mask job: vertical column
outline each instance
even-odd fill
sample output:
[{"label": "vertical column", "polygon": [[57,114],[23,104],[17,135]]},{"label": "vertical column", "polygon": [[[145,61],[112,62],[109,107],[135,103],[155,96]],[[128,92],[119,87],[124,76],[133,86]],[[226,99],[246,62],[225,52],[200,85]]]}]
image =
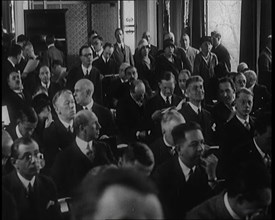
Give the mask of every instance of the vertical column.
[{"label": "vertical column", "polygon": [[24,16],[23,1],[14,1],[15,16],[15,37],[17,40],[17,36],[21,34],[24,34],[25,33],[24,28]]}]

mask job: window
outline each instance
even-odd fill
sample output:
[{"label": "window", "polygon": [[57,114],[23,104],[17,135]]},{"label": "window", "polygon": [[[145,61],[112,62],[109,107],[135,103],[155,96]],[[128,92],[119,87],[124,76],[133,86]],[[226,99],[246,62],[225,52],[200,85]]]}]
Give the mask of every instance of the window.
[{"label": "window", "polygon": [[212,31],[216,30],[220,32],[222,37],[222,43],[228,50],[231,56],[231,71],[236,71],[237,67],[239,63],[240,41],[240,34],[241,12],[241,0],[206,0],[206,27],[207,35],[210,35]]}]

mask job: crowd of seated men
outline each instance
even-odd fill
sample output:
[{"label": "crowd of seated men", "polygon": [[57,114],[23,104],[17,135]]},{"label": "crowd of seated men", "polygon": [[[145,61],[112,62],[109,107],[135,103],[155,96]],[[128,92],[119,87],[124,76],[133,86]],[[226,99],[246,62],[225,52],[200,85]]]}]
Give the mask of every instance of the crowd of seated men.
[{"label": "crowd of seated men", "polygon": [[215,31],[201,39],[201,46],[197,49],[190,46],[189,36],[184,32],[181,41],[182,45],[176,45],[173,33],[169,32],[164,35],[163,47],[159,48],[151,44],[150,31],[144,32],[133,55],[129,46],[124,43],[124,31],[118,27],[114,32],[116,40],[114,44],[107,42],[95,30],[88,34],[88,43],[79,48],[79,59],[76,65],[67,68],[66,57],[55,45],[54,35],[46,36],[45,50],[37,51],[26,36],[21,35],[6,49],[2,63],[2,106],[6,106],[9,121],[2,120],[2,219],[16,220],[31,219],[54,219],[58,220],[81,219],[244,219],[271,219],[271,91],[267,86],[258,83],[258,74],[242,62],[236,70],[232,70],[229,51],[221,43],[221,34]]}]

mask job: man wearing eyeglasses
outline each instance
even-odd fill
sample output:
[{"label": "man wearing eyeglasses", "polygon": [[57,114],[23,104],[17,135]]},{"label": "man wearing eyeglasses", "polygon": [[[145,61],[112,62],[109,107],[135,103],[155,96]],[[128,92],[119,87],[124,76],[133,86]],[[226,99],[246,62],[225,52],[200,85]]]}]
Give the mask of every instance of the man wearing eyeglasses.
[{"label": "man wearing eyeglasses", "polygon": [[94,95],[93,97],[96,102],[100,104],[103,104],[102,93],[102,83],[101,79],[100,72],[96,67],[92,66],[93,58],[93,53],[91,47],[87,45],[85,45],[80,48],[79,53],[80,61],[81,59],[81,64],[73,67],[72,68],[68,73],[66,87],[67,88],[73,92],[74,92],[74,87],[76,82],[82,78],[86,78],[92,81],[95,87],[94,90]]},{"label": "man wearing eyeglasses", "polygon": [[6,190],[12,194],[16,202],[19,220],[23,219],[34,220],[59,219],[59,206],[57,202],[57,198],[56,187],[50,178],[39,173],[41,168],[43,168],[44,164],[43,154],[40,153],[38,144],[32,139],[28,137],[25,137],[15,140],[11,150],[11,160],[15,170],[2,178],[2,183]]}]

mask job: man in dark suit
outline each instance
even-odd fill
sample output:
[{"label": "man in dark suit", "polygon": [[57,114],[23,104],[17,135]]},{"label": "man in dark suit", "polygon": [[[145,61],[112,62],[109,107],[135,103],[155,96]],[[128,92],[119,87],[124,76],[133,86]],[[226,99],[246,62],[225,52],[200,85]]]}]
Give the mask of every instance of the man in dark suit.
[{"label": "man in dark suit", "polygon": [[22,48],[20,45],[14,44],[9,48],[8,55],[7,59],[4,60],[2,64],[2,91],[4,91],[4,93],[7,86],[7,83],[6,85],[8,75],[12,72],[18,72],[18,70],[19,70],[17,66],[20,62],[21,61],[23,52],[22,53]]},{"label": "man in dark suit", "polygon": [[235,101],[235,86],[232,80],[228,78],[222,78],[219,80],[218,89],[219,99],[218,103],[215,104],[211,110],[211,115],[216,125],[216,131],[219,132],[225,123],[231,119],[234,116],[235,112],[234,99]]},{"label": "man in dark suit", "polygon": [[211,37],[213,44],[213,46],[211,52],[215,54],[216,54],[217,58],[218,58],[218,62],[221,66],[225,66],[226,70],[229,72],[231,72],[230,54],[226,48],[222,43],[221,45],[221,35],[219,32],[215,31],[214,31],[212,32],[211,33]]},{"label": "man in dark suit", "polygon": [[187,80],[186,85],[186,90],[187,96],[190,100],[186,103],[183,103],[179,111],[183,116],[187,122],[193,121],[198,123],[201,127],[204,135],[205,142],[210,145],[214,144],[214,133],[212,128],[213,124],[213,121],[209,112],[202,107],[202,102],[204,99],[204,90],[203,79],[199,76],[192,76]]},{"label": "man in dark suit", "polygon": [[158,138],[152,143],[149,146],[152,151],[154,155],[155,161],[155,165],[154,169],[157,169],[159,165],[160,165],[168,160],[173,157],[173,156],[176,152],[175,150],[175,146],[171,132],[172,132],[173,128],[179,124],[184,123],[185,123],[185,119],[183,117],[177,110],[173,109],[170,110],[164,113],[161,120],[161,126],[162,134],[163,136]]},{"label": "man in dark suit", "polygon": [[55,43],[55,39],[54,35],[48,35],[47,34],[46,39],[47,50],[43,52],[43,63],[47,65],[50,69],[51,71],[53,66],[53,61],[58,59],[63,67],[65,65],[65,61],[63,52],[56,48],[54,44]]},{"label": "man in dark suit", "polygon": [[144,103],[145,87],[144,83],[140,80],[133,80],[130,85],[130,92],[124,97],[119,100],[117,106],[116,113],[116,117],[117,123],[119,130],[121,139],[123,143],[128,143],[136,141],[140,141],[147,142],[150,128],[148,119],[146,117]]},{"label": "man in dark suit", "polygon": [[159,121],[160,118],[158,117],[163,109],[178,105],[180,103],[181,99],[180,97],[174,94],[175,84],[176,82],[175,77],[172,72],[164,72],[160,77],[159,83],[158,83],[160,91],[157,94],[147,101],[146,106],[146,110],[147,118],[150,120],[152,133],[151,134],[152,141],[161,136],[160,119]]},{"label": "man in dark suit", "polygon": [[94,48],[93,58],[93,62],[97,60],[102,54],[104,49],[103,48],[103,39],[100,35],[96,35],[92,38],[93,50]]},{"label": "man in dark suit", "polygon": [[100,123],[101,127],[100,132],[100,136],[104,135],[106,138],[106,134],[108,136],[112,136],[117,134],[117,130],[115,124],[112,114],[109,109],[108,109],[103,106],[98,104],[93,100],[94,86],[92,82],[90,80],[86,79],[81,79],[75,84],[74,93],[74,97],[77,105],[76,108],[77,112],[83,109],[86,109],[92,111],[97,115],[99,123]]},{"label": "man in dark suit", "polygon": [[124,44],[124,33],[122,29],[121,28],[117,28],[115,31],[115,34],[116,42],[114,45],[114,51],[113,56],[118,68],[119,68],[122,63],[124,62],[128,63],[133,66],[134,66],[134,60],[131,51],[130,47]]},{"label": "man in dark suit", "polygon": [[92,50],[93,56],[94,58],[96,55],[95,50],[93,44],[93,39],[92,41],[93,37],[94,37],[98,35],[97,31],[93,30],[91,30],[88,34],[88,44]]},{"label": "man in dark suit", "polygon": [[60,208],[57,199],[56,187],[54,183],[50,178],[39,173],[45,162],[43,158],[43,154],[40,153],[38,144],[32,138],[18,138],[12,146],[11,161],[15,168],[11,173],[3,177],[2,182],[3,185],[8,192],[12,194],[16,202],[19,219],[20,220],[28,219],[33,220],[60,219]]},{"label": "man in dark suit", "polygon": [[63,151],[58,154],[54,163],[51,169],[51,175],[56,183],[59,195],[64,197],[71,196],[73,191],[78,185],[87,173],[91,169],[96,166],[107,164],[116,163],[111,150],[109,146],[103,142],[97,141],[99,135],[100,125],[96,116],[94,113],[88,110],[81,110],[75,116],[73,125],[76,136],[75,139],[66,150]]},{"label": "man in dark suit", "polygon": [[202,155],[205,147],[203,135],[199,124],[192,122],[187,122],[176,126],[172,131],[173,138],[176,148],[177,153],[175,156],[159,166],[153,175],[154,180],[157,184],[160,194],[160,199],[163,205],[165,218],[172,219],[183,219],[186,212],[214,194],[217,185],[216,168],[218,160],[214,154],[211,154],[204,158]]},{"label": "man in dark suit", "polygon": [[195,57],[199,52],[199,50],[191,46],[190,45],[190,39],[188,35],[189,34],[183,33],[181,38],[182,48],[184,51],[186,55],[186,56],[190,62],[191,66],[191,68],[190,72],[193,73],[193,69]]},{"label": "man in dark suit", "polygon": [[253,94],[249,89],[243,88],[236,92],[236,101],[235,105],[236,111],[236,115],[229,121],[224,125],[220,134],[221,135],[220,144],[221,149],[220,162],[221,167],[223,167],[223,164],[226,164],[228,159],[234,150],[236,150],[239,146],[243,145],[252,140],[254,136],[255,127],[254,126],[254,119],[249,115],[252,109],[253,103]]},{"label": "man in dark suit", "polygon": [[37,125],[38,121],[38,117],[35,111],[32,107],[28,106],[25,107],[19,111],[19,114],[17,118],[17,122],[16,126],[8,126],[7,129],[13,140],[15,140],[21,137],[32,137],[32,135]]},{"label": "man in dark suit", "polygon": [[6,80],[5,78],[6,84],[7,84],[5,88],[4,93],[2,93],[2,106],[6,105],[8,110],[10,121],[10,125],[12,126],[16,125],[16,120],[18,116],[20,110],[27,106],[31,105],[31,96],[23,87],[20,73],[16,72],[12,72],[8,74]]},{"label": "man in dark suit", "polygon": [[102,85],[100,73],[98,69],[96,67],[92,66],[93,57],[91,48],[87,45],[85,45],[81,47],[79,51],[79,55],[81,60],[81,65],[75,66],[68,72],[66,87],[73,92],[74,86],[75,84],[79,79],[86,78],[92,81],[95,87],[94,95],[94,99],[97,103],[102,104]]},{"label": "man in dark suit", "polygon": [[188,98],[186,94],[186,82],[189,77],[190,79],[191,74],[189,70],[185,69],[181,70],[178,77],[178,81],[176,86],[175,89],[175,94],[182,98],[182,102],[186,102]]},{"label": "man in dark suit", "polygon": [[266,209],[271,207],[271,178],[264,166],[261,165],[252,160],[248,161],[239,166],[234,166],[234,175],[228,183],[227,185],[227,189],[218,195],[211,198],[205,201],[188,212],[185,219],[222,219],[255,219],[271,219],[271,216],[266,213]]},{"label": "man in dark suit", "polygon": [[268,91],[266,86],[262,85],[257,83],[257,77],[256,73],[252,70],[248,70],[244,72],[244,74],[246,78],[246,88],[250,89],[253,93],[253,106],[250,115],[257,117],[257,115],[261,109],[265,109],[267,105],[269,105],[271,102],[271,95]]},{"label": "man in dark suit", "polygon": [[264,49],[261,52],[258,58],[258,62],[259,74],[258,78],[259,80],[258,82],[261,84],[266,85],[269,90],[269,92],[271,92],[272,72],[272,35],[269,35],[266,40],[266,45]]},{"label": "man in dark suit", "polygon": [[53,99],[53,104],[55,111],[57,115],[51,125],[44,130],[44,135],[43,135],[45,150],[44,152],[45,156],[45,160],[47,161],[46,166],[43,170],[46,174],[48,172],[55,160],[55,158],[58,152],[63,150],[67,148],[73,141],[75,137],[73,133],[73,119],[75,115],[76,111],[75,102],[72,92],[69,90],[62,90],[57,92]]}]

